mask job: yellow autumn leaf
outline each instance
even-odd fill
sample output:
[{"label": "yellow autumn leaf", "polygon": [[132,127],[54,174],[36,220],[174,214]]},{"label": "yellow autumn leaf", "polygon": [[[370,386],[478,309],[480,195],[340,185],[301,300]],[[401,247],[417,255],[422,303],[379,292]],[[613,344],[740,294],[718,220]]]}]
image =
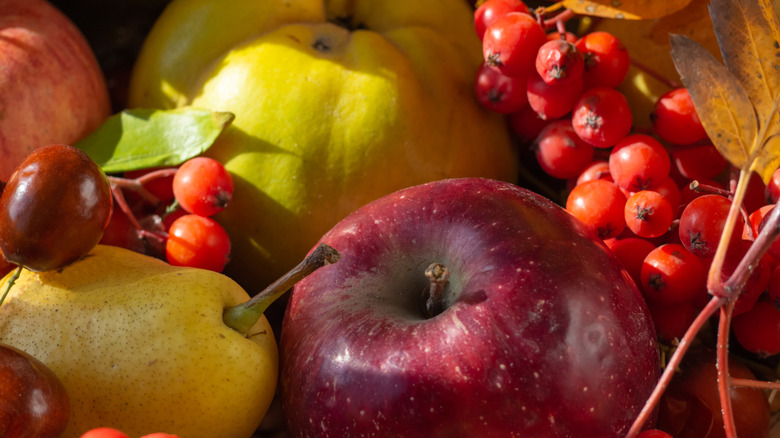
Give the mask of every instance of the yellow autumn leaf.
[{"label": "yellow autumn leaf", "polygon": [[678,11],[686,6],[692,0],[563,0],[563,6],[580,15],[588,15],[609,18],[637,20],[658,18]]},{"label": "yellow autumn leaf", "polygon": [[[609,32],[617,37],[625,46],[632,59],[652,68],[658,75],[670,81],[679,83],[680,79],[670,55],[669,33],[673,33],[686,35],[700,43],[719,59],[720,53],[716,38],[712,28],[707,5],[708,0],[692,0],[686,7],[676,12],[657,19],[647,20],[619,20],[611,19],[595,20],[592,30]],[[617,88],[627,97],[636,128],[653,129],[650,116],[659,97],[670,89],[668,83],[653,76],[635,65],[631,65],[625,81]]]},{"label": "yellow autumn leaf", "polygon": [[757,122],[754,108],[745,89],[737,78],[705,48],[695,41],[683,35],[671,34],[670,38],[672,58],[683,83],[688,90],[700,119],[709,137],[720,153],[736,167],[745,168],[752,166],[758,150],[755,144],[757,132]]},{"label": "yellow autumn leaf", "polygon": [[778,117],[776,103],[780,93],[780,27],[771,2],[751,0],[712,0],[709,7],[712,22],[724,63],[731,73],[742,83],[757,112],[759,126],[765,125],[769,128],[764,138],[778,132]]}]

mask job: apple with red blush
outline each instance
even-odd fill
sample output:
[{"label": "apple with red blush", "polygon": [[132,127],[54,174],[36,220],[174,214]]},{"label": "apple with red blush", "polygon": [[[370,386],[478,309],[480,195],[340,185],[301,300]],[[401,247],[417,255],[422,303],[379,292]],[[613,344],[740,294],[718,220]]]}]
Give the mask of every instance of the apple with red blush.
[{"label": "apple with red blush", "polygon": [[58,9],[45,0],[0,0],[0,134],[0,180],[6,181],[17,165],[33,150],[49,144],[74,144],[100,125],[110,114],[111,109],[108,88],[105,78],[90,45],[75,24]]}]

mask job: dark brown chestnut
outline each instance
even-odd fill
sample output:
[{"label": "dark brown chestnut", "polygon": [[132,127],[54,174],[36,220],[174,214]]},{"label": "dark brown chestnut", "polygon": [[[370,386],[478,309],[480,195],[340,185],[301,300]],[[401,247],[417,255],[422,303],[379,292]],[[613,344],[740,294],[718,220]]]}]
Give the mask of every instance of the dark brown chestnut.
[{"label": "dark brown chestnut", "polygon": [[70,408],[68,396],[62,383],[53,371],[40,361],[26,352],[4,344],[0,344],[0,436],[8,438],[52,438],[59,437],[66,428],[70,413]]},{"label": "dark brown chestnut", "polygon": [[113,202],[109,181],[99,166],[81,150],[68,145],[49,145],[37,149],[27,156],[11,175],[0,197],[0,249],[8,261],[34,271],[46,271],[59,269],[85,256],[100,240],[109,220]]}]

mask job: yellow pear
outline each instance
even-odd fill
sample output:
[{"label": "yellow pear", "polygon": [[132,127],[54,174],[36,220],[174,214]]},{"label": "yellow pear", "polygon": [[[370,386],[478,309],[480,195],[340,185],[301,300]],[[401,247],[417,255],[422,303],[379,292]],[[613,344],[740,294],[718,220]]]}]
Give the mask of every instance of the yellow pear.
[{"label": "yellow pear", "polygon": [[[59,271],[39,272],[23,271],[0,308],[0,342],[23,349],[50,367],[63,382],[71,401],[71,419],[64,438],[76,438],[92,427],[113,426],[134,437],[156,432],[177,434],[184,438],[249,438],[257,428],[269,406],[275,391],[278,369],[277,344],[261,309],[249,318],[244,334],[226,325],[222,318],[226,308],[247,306],[248,294],[230,278],[211,271],[171,266],[162,261],[121,248],[99,245],[85,258]],[[4,289],[12,273],[1,283]]]}]

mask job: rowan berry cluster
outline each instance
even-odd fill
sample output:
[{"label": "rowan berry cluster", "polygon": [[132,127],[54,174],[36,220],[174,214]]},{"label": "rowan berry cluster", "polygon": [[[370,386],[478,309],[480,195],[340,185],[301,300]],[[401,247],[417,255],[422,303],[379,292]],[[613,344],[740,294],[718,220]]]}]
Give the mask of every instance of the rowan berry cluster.
[{"label": "rowan berry cluster", "polygon": [[221,272],[229,260],[231,245],[229,236],[223,227],[212,217],[228,206],[234,189],[231,175],[219,161],[205,157],[196,157],[185,161],[179,168],[149,169],[126,172],[122,178],[111,177],[115,198],[119,198],[111,219],[100,243],[123,247],[163,259],[173,265],[194,267]]},{"label": "rowan berry cluster", "polygon": [[[707,275],[731,205],[730,166],[708,138],[687,90],[677,86],[658,98],[651,116],[652,131],[635,130],[627,98],[617,89],[624,80],[631,64],[628,51],[618,38],[606,32],[594,31],[578,36],[568,32],[547,32],[543,19],[518,0],[487,0],[475,10],[475,30],[482,40],[484,60],[475,80],[476,97],[487,109],[507,115],[509,123],[521,140],[532,144],[539,167],[549,176],[569,182],[566,209],[605,242],[627,269],[646,299],[662,342],[681,337],[708,300]],[[780,241],[755,269],[734,310],[733,329],[736,339],[744,348],[762,356],[780,354]],[[752,243],[765,216],[780,196],[780,173],[768,187],[754,174],[743,207],[745,220],[736,229],[727,251],[722,276],[729,276]]]}]

